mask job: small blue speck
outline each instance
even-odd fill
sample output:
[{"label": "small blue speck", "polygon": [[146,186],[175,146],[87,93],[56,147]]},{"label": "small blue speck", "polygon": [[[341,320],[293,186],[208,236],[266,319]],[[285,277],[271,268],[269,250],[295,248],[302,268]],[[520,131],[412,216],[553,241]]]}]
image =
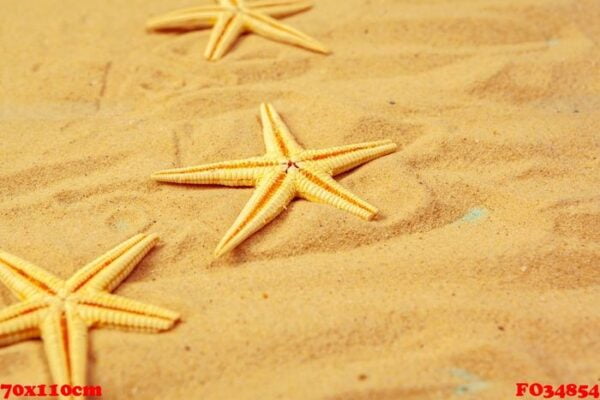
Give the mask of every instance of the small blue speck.
[{"label": "small blue speck", "polygon": [[484,381],[477,376],[463,369],[458,368],[454,368],[450,370],[451,374],[456,377],[467,381],[468,383],[463,384],[456,386],[454,392],[458,395],[465,395],[485,390],[488,386],[488,383]]},{"label": "small blue speck", "polygon": [[462,395],[479,392],[485,390],[488,386],[489,385],[485,382],[481,381],[482,382],[473,382],[457,386],[455,389],[455,394]]},{"label": "small blue speck", "polygon": [[470,210],[463,216],[461,220],[464,222],[474,222],[487,216],[489,212],[486,208],[477,207]]}]

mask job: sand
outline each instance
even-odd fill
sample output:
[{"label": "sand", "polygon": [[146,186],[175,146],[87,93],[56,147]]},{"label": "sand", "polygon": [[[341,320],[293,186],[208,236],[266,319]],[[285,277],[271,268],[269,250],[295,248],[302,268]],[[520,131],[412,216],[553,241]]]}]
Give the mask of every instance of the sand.
[{"label": "sand", "polygon": [[[180,7],[199,4],[191,0],[0,1],[0,247],[66,278],[91,259],[138,232],[158,232],[162,241],[115,293],[180,311],[184,320],[171,332],[155,335],[96,329],[90,335],[89,384],[102,385],[106,399],[508,399],[514,396],[516,382],[600,384],[600,292],[600,4],[593,0],[320,0],[312,10],[283,20],[329,45],[335,52],[327,57],[253,36],[244,37],[221,62],[209,63],[201,57],[210,33],[149,34],[143,29],[146,18]],[[339,182],[382,210],[379,220],[369,223],[330,207],[296,200],[285,213],[230,254],[216,261],[211,253],[252,193],[251,189],[187,187],[154,183],[148,176],[156,170],[263,154],[257,107],[263,101],[272,101],[302,145],[317,148],[388,138],[398,143],[399,151],[341,176]],[[29,341],[0,349],[0,382],[29,384],[52,383],[40,341]],[[17,300],[2,286],[0,307]]]}]

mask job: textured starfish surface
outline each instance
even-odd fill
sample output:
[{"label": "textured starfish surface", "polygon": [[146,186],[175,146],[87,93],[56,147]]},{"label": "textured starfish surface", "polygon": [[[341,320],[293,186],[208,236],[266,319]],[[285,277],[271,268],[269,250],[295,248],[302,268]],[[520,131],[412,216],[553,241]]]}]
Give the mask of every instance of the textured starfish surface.
[{"label": "textured starfish surface", "polygon": [[329,204],[368,220],[373,219],[378,212],[376,208],[354,195],[335,181],[332,176],[345,172],[367,162],[395,151],[398,146],[389,140],[376,141],[337,147],[321,150],[305,150],[295,140],[285,124],[272,105],[263,103],[260,110],[266,151],[265,156],[163,171],[153,174],[152,178],[158,181],[175,183],[238,186],[255,186],[256,190],[243,210],[216,248],[215,255],[219,256],[232,249],[280,214],[295,197],[300,197],[311,201]]},{"label": "textured starfish surface", "polygon": [[213,28],[205,53],[205,57],[210,60],[216,60],[221,58],[233,44],[238,37],[246,32],[252,32],[267,38],[309,49],[321,53],[329,53],[328,49],[316,40],[293,28],[279,22],[273,17],[283,17],[303,11],[312,7],[312,1],[306,0],[217,0],[219,4],[201,6],[174,11],[147,21],[147,28],[151,30],[191,30],[209,27]]},{"label": "textured starfish surface", "polygon": [[0,311],[0,347],[20,341],[41,337],[54,382],[59,385],[85,385],[86,379],[87,344],[88,329],[97,326],[104,326],[151,332],[158,332],[171,328],[179,318],[177,313],[158,307],[110,294],[131,272],[143,257],[148,253],[158,240],[156,235],[139,234],[117,246],[78,271],[69,279],[64,281],[43,269],[13,255],[0,251],[0,280],[22,301]]}]

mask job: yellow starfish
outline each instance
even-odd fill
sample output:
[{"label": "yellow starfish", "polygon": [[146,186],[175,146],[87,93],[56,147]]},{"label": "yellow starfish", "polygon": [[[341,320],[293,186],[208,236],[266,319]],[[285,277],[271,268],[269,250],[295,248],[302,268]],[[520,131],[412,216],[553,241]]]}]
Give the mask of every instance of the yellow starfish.
[{"label": "yellow starfish", "polygon": [[87,343],[88,329],[94,326],[106,326],[153,332],[163,331],[172,327],[179,318],[177,313],[158,307],[110,294],[131,272],[156,243],[159,238],[155,235],[139,234],[117,246],[81,269],[65,281],[38,267],[13,255],[0,251],[0,280],[22,301],[0,311],[0,347],[20,341],[41,337],[54,382],[59,385],[85,385],[86,379]]},{"label": "yellow starfish", "polygon": [[153,174],[152,178],[158,181],[175,183],[235,186],[255,186],[256,190],[243,210],[216,248],[215,255],[219,256],[232,249],[280,214],[295,197],[300,197],[311,201],[329,204],[368,220],[372,219],[378,212],[376,208],[356,196],[337,183],[332,177],[372,160],[395,151],[398,146],[389,140],[376,141],[337,147],[321,150],[305,150],[297,143],[272,105],[263,103],[260,110],[266,151],[264,156],[163,171]]},{"label": "yellow starfish", "polygon": [[323,53],[329,53],[328,49],[316,40],[295,29],[281,23],[271,17],[284,17],[313,7],[310,0],[217,0],[219,5],[209,5],[177,10],[149,20],[146,27],[151,30],[168,30],[179,29],[188,30],[214,26],[205,53],[205,57],[210,60],[220,59],[232,45],[237,38],[246,31],[252,32],[265,37]]}]

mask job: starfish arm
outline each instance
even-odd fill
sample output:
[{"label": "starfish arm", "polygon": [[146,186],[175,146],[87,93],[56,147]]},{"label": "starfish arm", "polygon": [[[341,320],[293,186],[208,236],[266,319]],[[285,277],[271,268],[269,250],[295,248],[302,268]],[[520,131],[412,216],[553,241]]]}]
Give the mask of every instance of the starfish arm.
[{"label": "starfish arm", "polygon": [[214,163],[192,167],[182,168],[160,171],[152,175],[151,178],[158,181],[165,182],[187,184],[200,184],[213,185],[236,186],[255,186],[268,169],[278,165],[277,161],[267,159],[263,157],[253,157],[248,159],[225,162]]},{"label": "starfish arm", "polygon": [[88,324],[123,328],[127,328],[132,330],[156,332],[170,329],[180,317],[177,313],[157,306],[145,304],[140,302],[123,297],[101,292],[91,291],[80,295],[77,301],[79,314],[85,319]]},{"label": "starfish arm", "polygon": [[273,17],[283,17],[292,15],[305,10],[310,9],[313,5],[313,1],[309,0],[258,0],[254,1],[249,1],[245,3],[246,6],[256,12],[263,13]]},{"label": "starfish arm", "polygon": [[333,176],[347,171],[375,159],[394,152],[397,148],[396,144],[389,140],[376,141],[336,147],[322,150],[309,150],[304,152],[300,158],[301,161],[308,161],[316,163],[326,170],[331,172]]},{"label": "starfish arm", "polygon": [[158,240],[158,236],[153,234],[139,234],[122,243],[85,266],[76,273],[67,281],[66,285],[69,290],[73,292],[77,292],[87,289],[91,289],[111,291],[121,283],[131,272],[141,260],[154,246]]},{"label": "starfish arm", "polygon": [[342,186],[325,173],[315,168],[311,168],[306,165],[302,165],[298,171],[298,177],[297,186],[298,194],[307,200],[329,204],[342,210],[347,211],[360,217],[369,220],[373,219],[379,211],[376,208],[362,200]]},{"label": "starfish arm", "polygon": [[147,30],[171,30],[173,29],[188,30],[203,28],[213,26],[216,22],[220,13],[223,11],[223,8],[218,6],[203,6],[197,7],[182,9],[171,12],[149,19],[146,24]]},{"label": "starfish arm", "polygon": [[274,169],[258,184],[254,193],[234,223],[217,246],[215,253],[217,257],[231,250],[251,235],[263,227],[284,210],[287,205],[295,196],[294,184],[291,175],[282,170]]},{"label": "starfish arm", "polygon": [[0,251],[0,282],[4,283],[19,299],[29,298],[35,295],[46,294],[54,294],[62,287],[62,282],[59,278],[35,265],[6,252]]},{"label": "starfish arm", "polygon": [[290,132],[287,126],[275,109],[272,104],[266,103],[262,103],[260,107],[261,123],[262,123],[264,140],[266,148],[268,154],[272,154],[288,158],[297,153],[302,151],[302,147],[298,144]]},{"label": "starfish arm", "polygon": [[244,19],[241,14],[228,12],[224,12],[219,14],[217,21],[211,33],[210,39],[204,54],[207,59],[213,61],[221,58],[233,44],[236,39],[241,35],[244,29]]},{"label": "starfish arm", "polygon": [[70,305],[64,309],[56,309],[49,312],[40,326],[41,334],[44,344],[44,348],[54,383],[60,385],[85,385],[86,377],[87,344],[88,328],[85,322]]},{"label": "starfish arm", "polygon": [[40,333],[38,327],[48,306],[42,300],[28,300],[10,306],[0,310],[0,346],[5,346],[9,344],[36,337],[39,337]]},{"label": "starfish arm", "polygon": [[281,23],[274,19],[266,15],[251,11],[248,11],[245,18],[248,29],[264,37],[305,48],[317,52],[325,54],[331,53],[329,49],[315,39],[291,27]]}]

